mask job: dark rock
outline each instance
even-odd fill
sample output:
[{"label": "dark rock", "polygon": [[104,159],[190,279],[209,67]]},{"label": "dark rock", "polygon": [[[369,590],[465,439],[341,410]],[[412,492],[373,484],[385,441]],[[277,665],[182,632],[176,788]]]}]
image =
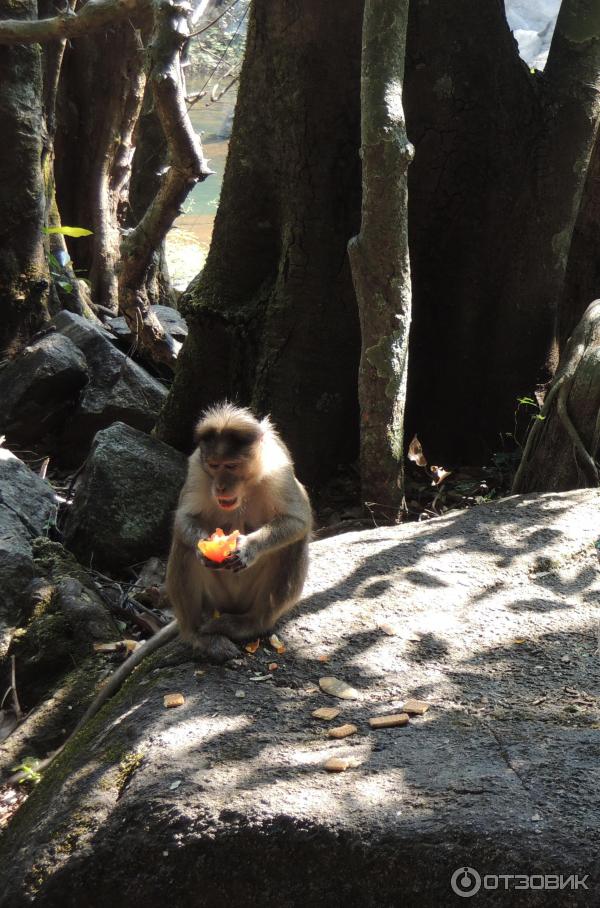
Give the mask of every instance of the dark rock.
[{"label": "dark rock", "polygon": [[44,534],[56,518],[57,506],[55,495],[49,483],[39,477],[6,448],[0,447],[0,653],[10,637],[10,628],[17,618],[30,583],[36,574],[32,553],[32,542],[34,538]]},{"label": "dark rock", "polygon": [[96,434],[87,463],[78,483],[74,501],[65,524],[65,544],[84,562],[98,568],[116,572],[125,567],[145,560],[152,555],[164,555],[168,549],[172,517],[186,472],[186,457],[161,442],[120,422]]},{"label": "dark rock", "polygon": [[[187,337],[188,331],[187,323],[181,314],[172,307],[160,305],[150,307],[157,317],[164,330],[177,340],[182,341]],[[118,339],[130,342],[132,339],[132,335],[128,325],[124,317],[108,318],[105,323]]]},{"label": "dark rock", "polygon": [[69,338],[81,351],[85,357],[89,373],[89,382],[83,390],[77,407],[61,441],[61,458],[68,463],[77,463],[86,455],[95,433],[118,420],[143,431],[150,431],[167,394],[166,389],[142,368],[114,346],[107,331],[97,327],[78,315],[63,311],[54,318],[52,323],[61,334]]},{"label": "dark rock", "polygon": [[41,438],[59,428],[78,399],[80,390],[87,380],[87,368],[84,356],[69,338],[56,332],[52,332],[25,348],[0,371],[0,434],[5,434],[9,443],[26,444]]},{"label": "dark rock", "polygon": [[[354,908],[440,908],[469,903],[453,894],[450,881],[471,866],[480,876],[481,890],[473,905],[563,906],[596,904],[600,880],[598,808],[598,571],[594,549],[600,492],[586,490],[558,495],[517,496],[418,524],[379,528],[314,543],[304,600],[278,632],[287,647],[271,680],[258,681],[274,656],[262,647],[235,671],[209,665],[199,678],[194,663],[165,649],[143,665],[35,789],[3,840],[0,875],[7,883],[1,908],[19,908],[30,900],[42,908],[157,908],[170,905]],[[343,705],[343,721],[356,723],[360,732],[343,742],[333,742],[311,716],[313,708],[331,703],[314,685],[322,674],[339,676],[360,690],[360,699]],[[395,712],[410,697],[429,701],[430,711],[401,728],[375,731],[367,723],[370,716]],[[331,756],[349,757],[350,769],[332,776],[322,768]],[[163,709],[163,694],[181,691],[186,703],[175,711]],[[557,888],[558,874],[579,876],[587,888]],[[377,625],[394,620],[401,630],[387,637]],[[510,874],[535,875],[528,887]],[[434,638],[440,643],[436,653],[420,643]],[[551,875],[548,892],[541,889],[542,874]],[[575,714],[564,709],[576,700],[581,709]],[[542,571],[540,557],[553,558]]]}]

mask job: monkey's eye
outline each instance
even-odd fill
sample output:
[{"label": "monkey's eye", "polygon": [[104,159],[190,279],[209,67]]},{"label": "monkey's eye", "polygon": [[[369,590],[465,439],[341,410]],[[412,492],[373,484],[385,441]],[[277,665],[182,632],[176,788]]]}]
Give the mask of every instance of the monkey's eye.
[{"label": "monkey's eye", "polygon": [[233,470],[237,469],[238,465],[237,463],[226,463],[224,465],[227,470]]},{"label": "monkey's eye", "polygon": [[215,471],[219,469],[220,465],[219,463],[209,462],[208,461],[207,465],[210,470],[215,470]]}]

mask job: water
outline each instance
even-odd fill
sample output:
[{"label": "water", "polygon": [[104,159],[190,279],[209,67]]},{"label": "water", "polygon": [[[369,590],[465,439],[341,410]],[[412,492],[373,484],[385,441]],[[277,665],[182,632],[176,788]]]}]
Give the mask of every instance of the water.
[{"label": "water", "polygon": [[[222,183],[236,98],[236,90],[235,86],[216,102],[211,102],[207,96],[190,109],[190,117],[195,130],[201,136],[205,155],[209,160],[209,166],[216,172],[193,189],[185,205],[185,212],[176,222],[177,226],[194,235],[201,244],[208,250]],[[188,79],[188,93],[192,93],[201,89],[205,81],[200,78]]]}]

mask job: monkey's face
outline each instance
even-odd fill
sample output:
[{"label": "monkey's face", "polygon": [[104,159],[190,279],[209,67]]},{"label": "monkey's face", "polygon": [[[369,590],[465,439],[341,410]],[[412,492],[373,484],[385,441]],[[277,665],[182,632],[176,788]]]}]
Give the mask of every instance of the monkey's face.
[{"label": "monkey's face", "polygon": [[223,461],[210,457],[205,464],[205,469],[212,479],[212,494],[219,508],[225,511],[231,511],[240,507],[243,499],[245,480],[244,461],[230,459]]}]

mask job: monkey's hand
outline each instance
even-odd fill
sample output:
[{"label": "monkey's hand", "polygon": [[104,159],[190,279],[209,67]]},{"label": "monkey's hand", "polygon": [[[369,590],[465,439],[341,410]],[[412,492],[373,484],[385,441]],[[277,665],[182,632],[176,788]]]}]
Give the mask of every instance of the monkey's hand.
[{"label": "monkey's hand", "polygon": [[251,541],[248,536],[241,535],[237,537],[237,546],[235,551],[222,562],[220,566],[235,573],[245,569],[254,563],[258,558]]}]

